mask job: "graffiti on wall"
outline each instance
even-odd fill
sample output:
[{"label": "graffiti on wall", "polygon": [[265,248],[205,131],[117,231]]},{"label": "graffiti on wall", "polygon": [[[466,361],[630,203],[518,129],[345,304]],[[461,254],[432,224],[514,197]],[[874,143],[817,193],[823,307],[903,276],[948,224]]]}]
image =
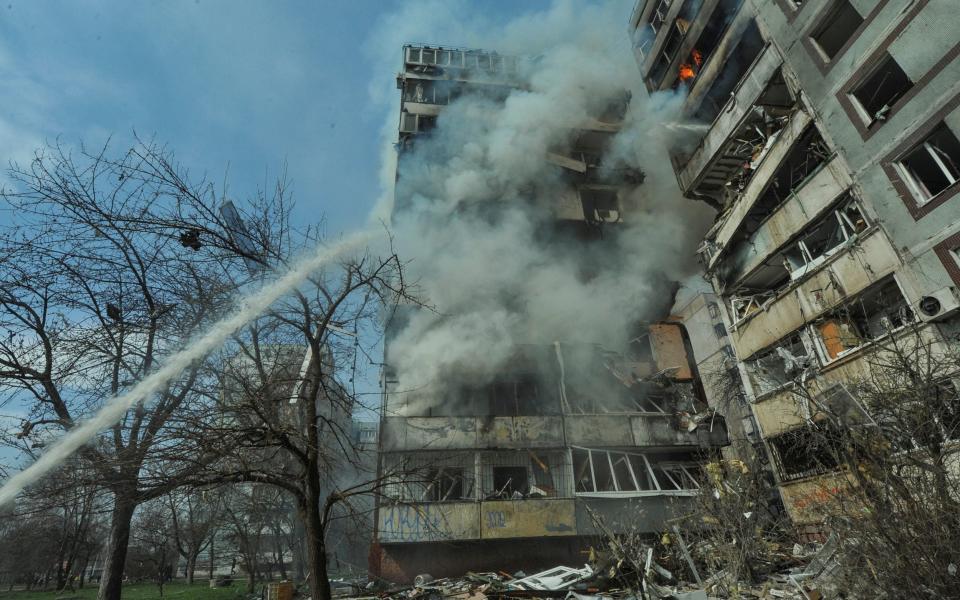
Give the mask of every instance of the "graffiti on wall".
[{"label": "graffiti on wall", "polygon": [[477,511],[477,506],[470,504],[433,504],[425,503],[416,505],[404,505],[382,506],[380,510],[380,541],[385,542],[412,542],[439,541],[453,539],[474,539],[479,537]]}]

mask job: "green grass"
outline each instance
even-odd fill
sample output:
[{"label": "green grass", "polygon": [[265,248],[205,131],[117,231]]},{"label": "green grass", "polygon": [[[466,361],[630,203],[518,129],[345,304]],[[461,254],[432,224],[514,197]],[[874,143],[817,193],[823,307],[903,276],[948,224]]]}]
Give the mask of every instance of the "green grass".
[{"label": "green grass", "polygon": [[[192,586],[178,582],[165,584],[163,598],[171,600],[235,600],[245,595],[246,585],[245,580],[235,580],[233,587],[209,588],[206,579],[196,581]],[[71,598],[76,598],[84,600],[95,600],[97,593],[97,587],[95,583],[73,593],[67,591],[61,594],[53,591],[0,591],[0,599],[7,600],[53,600]],[[122,596],[123,600],[160,600],[159,588],[153,583],[138,583],[124,586]]]}]

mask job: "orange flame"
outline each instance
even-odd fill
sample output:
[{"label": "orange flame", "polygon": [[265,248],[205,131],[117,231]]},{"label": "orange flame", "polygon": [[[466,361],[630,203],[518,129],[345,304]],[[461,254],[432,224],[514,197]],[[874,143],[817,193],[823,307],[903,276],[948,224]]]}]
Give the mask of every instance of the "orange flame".
[{"label": "orange flame", "polygon": [[695,72],[691,65],[686,63],[680,65],[679,73],[679,77],[680,81],[684,82],[689,80],[695,77]]},{"label": "orange flame", "polygon": [[703,60],[701,52],[697,49],[693,49],[690,56],[691,62],[681,64],[678,75],[681,82],[685,82],[696,77],[697,71],[702,64]]},{"label": "orange flame", "polygon": [[693,49],[692,54],[692,58],[694,63],[697,67],[701,66],[703,62],[703,58],[701,53],[698,49]]}]

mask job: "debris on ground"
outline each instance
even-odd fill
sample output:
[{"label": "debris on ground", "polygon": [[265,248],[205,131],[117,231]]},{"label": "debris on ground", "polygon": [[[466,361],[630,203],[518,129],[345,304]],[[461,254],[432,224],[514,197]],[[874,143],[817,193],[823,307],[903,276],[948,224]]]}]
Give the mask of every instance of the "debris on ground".
[{"label": "debris on ground", "polygon": [[[725,569],[708,575],[696,571],[692,559],[683,565],[653,546],[647,547],[639,554],[626,555],[614,539],[605,550],[591,549],[589,563],[581,568],[558,566],[536,573],[468,573],[461,577],[437,579],[426,573],[417,575],[413,585],[384,588],[368,585],[362,591],[355,588],[353,593],[335,593],[337,597],[376,600],[480,600],[512,598],[560,598],[567,600],[708,600],[719,598],[820,600],[836,596],[829,582],[836,565],[837,539],[832,537],[821,545],[800,545],[771,552],[769,563],[774,568],[760,584],[735,581]],[[703,549],[689,548],[695,556]]]}]

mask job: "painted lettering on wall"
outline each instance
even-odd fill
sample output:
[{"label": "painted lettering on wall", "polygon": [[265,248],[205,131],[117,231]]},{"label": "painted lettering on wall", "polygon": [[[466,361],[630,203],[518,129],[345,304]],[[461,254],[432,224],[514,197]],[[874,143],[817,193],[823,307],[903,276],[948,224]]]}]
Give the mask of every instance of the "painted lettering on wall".
[{"label": "painted lettering on wall", "polygon": [[506,528],[506,514],[502,511],[486,511],[486,528]]},{"label": "painted lettering on wall", "polygon": [[398,505],[380,508],[381,524],[380,531],[382,540],[389,541],[430,541],[443,539],[443,516],[436,506],[428,504],[413,506]]}]

